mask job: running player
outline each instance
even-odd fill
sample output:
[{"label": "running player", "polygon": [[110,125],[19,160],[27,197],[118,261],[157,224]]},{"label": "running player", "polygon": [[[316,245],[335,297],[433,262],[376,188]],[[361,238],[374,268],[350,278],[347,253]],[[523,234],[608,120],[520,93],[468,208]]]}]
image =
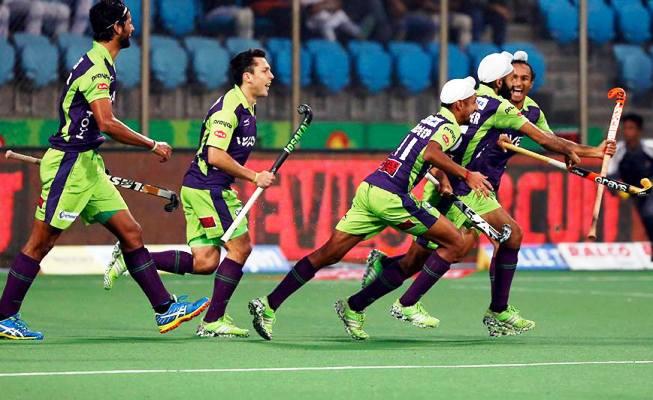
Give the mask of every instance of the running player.
[{"label": "running player", "polygon": [[[247,337],[249,332],[236,326],[230,316],[225,313],[227,304],[243,274],[242,268],[251,251],[246,218],[242,221],[229,241],[224,244],[220,239],[243,205],[231,187],[236,178],[246,180],[262,188],[268,187],[274,180],[274,175],[268,171],[256,172],[244,166],[255,144],[257,131],[256,124],[255,105],[258,98],[267,96],[274,76],[262,50],[250,49],[235,56],[230,63],[230,70],[235,86],[211,106],[201,128],[199,148],[184,178],[181,195],[186,221],[187,242],[193,255],[178,250],[151,254],[158,269],[177,274],[210,274],[215,272],[214,291],[210,306],[197,332],[198,337]],[[105,288],[110,289],[114,281],[127,269],[118,247],[114,252],[114,258],[105,273]],[[220,246],[224,246],[228,253],[220,264]]]},{"label": "running player", "polygon": [[[508,299],[522,237],[521,229],[497,201],[495,195],[508,160],[514,153],[503,151],[496,143],[499,136],[505,132],[517,145],[524,133],[546,149],[565,155],[572,164],[578,161],[578,156],[602,158],[605,151],[614,152],[614,144],[595,147],[583,146],[557,137],[551,131],[543,114],[531,99],[524,116],[516,106],[497,95],[508,81],[511,88],[519,75],[522,83],[516,87],[523,92],[529,90],[532,85],[524,84],[523,68],[533,71],[520,59],[513,63],[512,55],[505,53],[488,55],[479,65],[478,74],[482,82],[477,92],[479,111],[471,117],[472,122],[464,136],[465,141],[453,157],[469,169],[487,174],[495,192],[489,198],[478,198],[470,195],[470,189],[456,178],[442,180],[440,191],[451,191],[498,230],[506,223],[512,227],[512,234],[509,240],[498,246],[493,257],[490,270],[492,301],[482,320],[492,336],[519,334],[534,328],[535,323],[521,317],[517,308],[508,305]],[[394,316],[421,327],[425,316],[415,308],[408,307],[415,299],[413,285],[394,303],[390,313]],[[435,186],[427,182],[424,195],[425,202],[436,205],[458,228],[466,224],[466,217],[446,199],[442,200]],[[413,274],[427,259],[432,249],[438,246],[419,237],[409,250],[407,256]],[[368,260],[368,270],[364,285],[375,279],[381,269],[401,256],[382,261],[383,254],[373,249]],[[471,248],[474,238],[471,232],[465,235],[465,248]],[[443,276],[446,270],[437,271],[438,276]],[[516,71],[512,64],[518,64]]]},{"label": "running player", "polygon": [[[438,113],[425,118],[407,134],[395,151],[371,174],[359,185],[350,208],[337,225],[333,234],[323,246],[300,260],[268,296],[255,299],[249,302],[250,313],[254,316],[253,324],[258,333],[267,340],[271,339],[275,313],[284,301],[314,276],[317,270],[337,262],[360,241],[371,238],[389,226],[416,236],[424,236],[441,245],[429,258],[430,264],[446,267],[462,255],[462,235],[446,218],[439,218],[439,213],[430,206],[422,207],[410,193],[432,165],[460,178],[474,190],[486,193],[490,186],[482,174],[468,171],[452,161],[446,153],[458,147],[462,141],[459,124],[466,123],[476,108],[473,77],[448,81],[442,89],[441,98],[444,105]],[[347,331],[354,339],[364,340],[369,336],[363,329],[365,304],[399,286],[405,278],[399,264],[385,270],[379,278],[380,284],[369,286],[364,294],[348,302],[338,301],[335,308]],[[421,283],[426,291],[431,281],[429,274],[422,274]]]},{"label": "running player", "polygon": [[130,37],[134,29],[128,8],[119,0],[103,0],[90,9],[90,20],[94,33],[93,48],[81,58],[68,77],[61,99],[59,129],[50,139],[50,147],[45,154],[40,165],[42,188],[30,237],[12,264],[0,302],[0,337],[11,339],[43,340],[42,333],[29,329],[18,313],[23,300],[40,268],[40,263],[54,245],[59,236],[80,216],[87,223],[100,222],[119,239],[128,269],[148,298],[155,311],[155,318],[161,334],[171,330],[200,314],[208,305],[208,297],[191,303],[176,299],[167,292],[159,277],[149,252],[143,245],[141,228],[129,211],[124,201],[105,173],[104,163],[97,150],[104,141],[103,132],[119,142],[151,150],[164,162],[170,158],[172,150],[168,144],[151,140],[130,129],[113,115],[112,104],[115,98],[116,80],[114,61],[121,49],[130,46]]}]

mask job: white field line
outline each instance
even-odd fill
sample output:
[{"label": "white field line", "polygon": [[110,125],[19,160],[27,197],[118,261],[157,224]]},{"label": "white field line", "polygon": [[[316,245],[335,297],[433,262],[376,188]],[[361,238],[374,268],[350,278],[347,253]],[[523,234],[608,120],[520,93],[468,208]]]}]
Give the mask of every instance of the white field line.
[{"label": "white field line", "polygon": [[[617,291],[591,290],[569,289],[543,288],[530,288],[517,286],[511,288],[511,292],[530,292],[551,293],[575,295],[613,296],[627,298],[653,298],[653,292],[649,293],[645,292]],[[463,284],[459,285],[451,286],[450,289],[457,290],[457,289],[468,290],[480,290],[489,291],[489,285],[476,285]]]},{"label": "white field line", "polygon": [[424,365],[394,365],[362,366],[334,366],[312,367],[290,367],[268,368],[227,368],[205,369],[153,369],[131,370],[108,370],[86,371],[52,371],[0,373],[0,377],[72,376],[93,375],[126,375],[182,373],[245,373],[268,372],[296,372],[329,371],[374,370],[430,369],[489,369],[564,366],[611,365],[646,365],[653,364],[653,360],[615,360],[613,361],[574,361],[492,364]]}]

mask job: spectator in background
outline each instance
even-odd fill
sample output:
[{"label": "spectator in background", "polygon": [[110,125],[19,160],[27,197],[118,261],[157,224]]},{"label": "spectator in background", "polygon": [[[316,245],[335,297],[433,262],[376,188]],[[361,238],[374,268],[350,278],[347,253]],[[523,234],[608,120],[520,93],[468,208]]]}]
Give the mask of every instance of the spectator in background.
[{"label": "spectator in background", "polygon": [[[637,114],[627,114],[622,117],[622,132],[624,140],[617,143],[617,150],[609,165],[608,175],[620,179],[625,182],[639,187],[641,178],[653,178],[653,139],[641,139],[643,124],[643,118]],[[653,241],[653,195],[644,197],[633,197],[634,205],[638,212],[645,228],[649,241]],[[628,195],[620,192],[620,196],[628,197]]]},{"label": "spectator in background", "polygon": [[83,35],[87,32],[89,24],[89,14],[93,1],[91,0],[57,0],[60,2],[68,6],[71,12],[70,23],[70,32],[79,35]]},{"label": "spectator in background", "polygon": [[[388,5],[392,16],[400,20],[399,30],[405,40],[417,41],[422,43],[437,40],[440,21],[440,17],[439,2],[431,0],[388,0]],[[470,42],[472,37],[472,21],[471,17],[457,10],[462,9],[462,5],[457,0],[453,0],[449,15],[449,23],[452,29],[456,30],[458,37],[458,44],[461,48],[465,48]]]},{"label": "spectator in background", "polygon": [[511,15],[507,0],[465,0],[461,10],[465,10],[472,17],[472,37],[474,41],[480,41],[486,26],[490,25],[492,32],[492,40],[494,44],[501,47],[505,41],[508,23],[511,19]]},{"label": "spectator in background", "polygon": [[3,0],[0,0],[0,38],[7,38],[9,33],[9,25],[10,11],[8,7],[4,3],[3,5]]},{"label": "spectator in background", "polygon": [[346,35],[351,38],[362,39],[366,38],[369,33],[369,29],[365,32],[356,24],[352,21],[342,8],[342,4],[340,0],[301,0],[302,5],[306,7],[308,11],[308,15],[306,21],[306,27],[311,31],[330,41],[337,41],[337,32]]},{"label": "spectator in background", "polygon": [[249,0],[248,4],[254,13],[257,25],[257,35],[259,34],[258,30],[259,28],[258,21],[267,22],[261,26],[265,26],[265,33],[271,36],[282,36],[286,37],[290,36],[292,27],[291,18],[292,13],[290,0]]},{"label": "spectator in background", "polygon": [[4,0],[4,4],[9,8],[10,14],[10,31],[16,31],[16,27],[24,25],[25,32],[36,35],[43,34],[44,21],[46,28],[46,32],[55,35],[66,32],[67,33],[71,14],[69,6],[60,2],[37,0]]},{"label": "spectator in background", "polygon": [[202,2],[204,11],[202,19],[200,23],[200,29],[203,31],[213,32],[216,26],[226,19],[234,22],[236,35],[242,38],[252,39],[254,35],[254,14],[251,8],[243,6],[244,0],[203,0]]},{"label": "spectator in background", "polygon": [[343,4],[343,9],[351,19],[365,30],[369,26],[370,35],[369,39],[385,43],[391,40],[393,34],[388,15],[384,6],[383,0],[358,0],[356,1],[348,1]]}]

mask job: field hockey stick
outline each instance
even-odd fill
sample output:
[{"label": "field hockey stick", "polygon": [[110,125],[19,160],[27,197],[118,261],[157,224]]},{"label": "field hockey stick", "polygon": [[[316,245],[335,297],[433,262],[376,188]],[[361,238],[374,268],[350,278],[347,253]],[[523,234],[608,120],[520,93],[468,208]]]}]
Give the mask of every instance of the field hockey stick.
[{"label": "field hockey stick", "polygon": [[[607,141],[614,141],[616,137],[618,127],[626,98],[626,92],[621,88],[613,88],[608,93],[608,98],[612,99],[616,97],[616,102],[613,111],[607,137]],[[597,190],[592,217],[591,225],[587,236],[589,240],[596,240],[596,234],[601,205],[604,191],[604,186],[599,186]],[[605,154],[603,158],[600,175],[606,175],[611,157],[611,155]]]},{"label": "field hockey stick", "polygon": [[563,162],[531,151],[514,145],[508,141],[500,140],[499,145],[506,150],[510,150],[542,161],[560,169],[592,181],[601,185],[606,186],[610,189],[631,194],[639,197],[643,197],[649,195],[653,189],[653,185],[648,178],[643,178],[640,182],[643,187],[634,186],[621,181],[615,180],[588,170],[575,166],[569,167]]},{"label": "field hockey stick", "polygon": [[[118,187],[127,189],[151,195],[169,200],[169,201],[164,207],[164,211],[171,212],[178,208],[179,204],[178,195],[173,191],[156,186],[135,181],[131,179],[110,175],[107,170],[108,178],[112,184]],[[41,159],[7,150],[4,155],[8,159],[13,159],[37,165],[41,163]]]},{"label": "field hockey stick", "polygon": [[[501,233],[494,228],[477,213],[458,198],[453,193],[448,196],[451,197],[455,206],[462,212],[473,225],[491,239],[500,243],[504,242],[510,238],[512,231],[509,224],[503,224],[503,230]],[[429,172],[427,172],[426,177],[430,182],[439,187],[439,181]]]},{"label": "field hockey stick", "polygon": [[[293,134],[290,140],[272,166],[270,170],[271,173],[275,174],[291,153],[295,150],[297,145],[308,128],[312,120],[313,116],[311,108],[306,104],[300,104],[297,109],[298,113],[303,114],[303,120]],[[265,189],[258,187],[249,199],[243,208],[238,213],[236,217],[221,238],[221,242],[225,243],[230,240],[231,237],[263,191]]]}]

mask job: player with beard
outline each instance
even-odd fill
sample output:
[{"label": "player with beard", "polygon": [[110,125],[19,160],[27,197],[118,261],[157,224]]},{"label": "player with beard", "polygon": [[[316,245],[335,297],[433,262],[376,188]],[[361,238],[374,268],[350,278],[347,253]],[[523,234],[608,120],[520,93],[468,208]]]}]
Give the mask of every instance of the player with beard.
[{"label": "player with beard", "polygon": [[102,158],[96,149],[105,141],[102,131],[118,142],[150,150],[164,162],[170,158],[172,150],[168,144],[150,139],[132,130],[114,116],[112,108],[117,83],[114,61],[122,49],[128,47],[134,28],[128,8],[119,0],[103,0],[90,9],[90,20],[94,33],[93,47],[77,62],[66,81],[59,110],[60,120],[58,131],[50,137],[50,147],[43,157],[40,166],[42,189],[29,239],[11,266],[0,302],[0,338],[20,340],[42,340],[43,333],[31,330],[18,313],[25,296],[40,269],[40,262],[49,252],[63,231],[72,225],[79,215],[87,223],[101,223],[119,239],[129,272],[148,298],[155,312],[155,319],[161,333],[165,333],[200,314],[210,304],[207,297],[194,302],[185,302],[170,295],[161,281],[151,256],[143,244],[141,228],[131,214],[117,189],[108,179]]},{"label": "player with beard", "polygon": [[[441,184],[438,189],[428,181],[425,187],[424,201],[435,206],[458,227],[470,227],[464,214],[453,205],[450,199],[442,198],[442,194],[453,193],[499,231],[504,224],[509,224],[512,229],[511,238],[496,247],[490,269],[492,300],[482,320],[491,336],[516,335],[534,328],[534,322],[521,317],[517,308],[509,305],[508,300],[522,239],[522,232],[518,224],[497,201],[496,194],[508,160],[514,153],[504,151],[496,142],[504,133],[517,145],[525,134],[546,149],[566,156],[568,163],[574,164],[579,161],[578,156],[602,158],[605,151],[614,153],[614,143],[591,147],[577,144],[555,136],[546,124],[546,120],[534,101],[526,101],[528,92],[532,86],[533,73],[529,65],[522,60],[524,52],[518,52],[518,60],[513,60],[513,56],[506,52],[491,54],[482,60],[477,71],[481,84],[477,92],[478,110],[463,137],[465,142],[455,151],[454,160],[469,169],[486,175],[492,184],[494,191],[489,198],[480,198],[473,195],[463,182],[455,178],[439,177]],[[399,259],[408,258],[412,273],[417,273],[436,245],[418,237],[406,255],[388,258],[378,250],[373,250],[368,258],[368,266],[364,279],[363,286],[371,284],[385,267]],[[420,292],[414,283],[392,307],[391,315],[420,327],[425,327],[423,313],[408,306],[415,301],[415,294]],[[524,114],[519,107],[499,95],[503,91],[506,95],[515,92],[518,101],[528,106]],[[470,250],[475,240],[473,229],[465,233],[465,248]],[[439,278],[448,270],[442,269],[435,272]]]}]

